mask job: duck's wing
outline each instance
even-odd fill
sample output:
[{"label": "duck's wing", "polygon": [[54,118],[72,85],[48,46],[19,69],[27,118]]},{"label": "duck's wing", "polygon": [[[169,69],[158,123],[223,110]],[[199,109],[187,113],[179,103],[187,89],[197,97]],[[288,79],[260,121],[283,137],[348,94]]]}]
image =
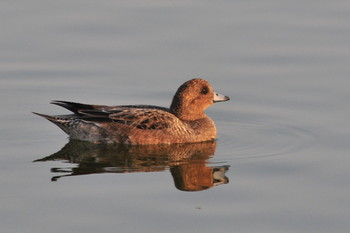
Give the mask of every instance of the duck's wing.
[{"label": "duck's wing", "polygon": [[115,122],[131,126],[139,129],[152,130],[159,130],[168,128],[177,121],[177,117],[165,110],[160,108],[149,108],[153,106],[149,106],[143,108],[125,107],[121,107],[121,109],[110,114],[109,117],[111,119]]},{"label": "duck's wing", "polygon": [[168,108],[166,108],[150,105],[128,105],[116,106],[94,105],[90,105],[84,104],[65,101],[52,101],[51,103],[61,106],[71,111],[76,114],[76,116],[82,120],[92,122],[113,122],[134,127],[139,129],[152,130],[158,130],[168,128],[176,121],[177,121],[177,117],[170,113]]}]

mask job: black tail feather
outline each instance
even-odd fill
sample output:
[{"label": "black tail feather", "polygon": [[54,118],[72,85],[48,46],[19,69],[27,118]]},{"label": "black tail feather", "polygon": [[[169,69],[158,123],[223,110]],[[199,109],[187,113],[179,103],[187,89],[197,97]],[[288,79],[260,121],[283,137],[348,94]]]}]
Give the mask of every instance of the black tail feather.
[{"label": "black tail feather", "polygon": [[72,112],[78,115],[82,115],[79,112],[79,111],[84,110],[92,110],[94,109],[93,105],[90,105],[78,103],[66,101],[61,101],[55,100],[50,102],[52,103],[50,104],[54,104],[63,107]]}]

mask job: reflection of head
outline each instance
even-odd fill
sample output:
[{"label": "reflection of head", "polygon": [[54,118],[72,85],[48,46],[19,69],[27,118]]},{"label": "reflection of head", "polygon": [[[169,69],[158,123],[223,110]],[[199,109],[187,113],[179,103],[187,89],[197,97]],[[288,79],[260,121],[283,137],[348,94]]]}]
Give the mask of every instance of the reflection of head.
[{"label": "reflection of head", "polygon": [[208,189],[212,187],[220,184],[224,184],[228,183],[228,178],[224,174],[227,170],[229,166],[215,167],[207,167],[205,161],[198,161],[195,163],[187,164],[175,166],[170,169],[171,173],[173,177],[176,188],[183,191],[199,191]]}]

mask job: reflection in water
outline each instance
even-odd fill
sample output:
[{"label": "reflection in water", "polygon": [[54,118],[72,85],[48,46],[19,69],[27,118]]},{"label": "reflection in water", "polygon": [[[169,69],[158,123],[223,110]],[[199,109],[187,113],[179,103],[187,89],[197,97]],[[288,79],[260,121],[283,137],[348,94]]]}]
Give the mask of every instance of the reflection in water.
[{"label": "reflection in water", "polygon": [[228,183],[228,178],[224,175],[229,166],[207,166],[207,160],[215,153],[216,145],[216,141],[198,143],[165,145],[125,145],[121,144],[111,145],[94,144],[87,142],[72,140],[59,151],[49,156],[34,161],[34,162],[45,161],[65,160],[71,163],[77,163],[79,166],[72,168],[51,168],[52,173],[70,173],[65,175],[54,176],[51,181],[57,181],[60,177],[82,175],[98,173],[120,173],[143,172],[153,172],[165,170],[169,168],[174,179],[175,185],[179,190],[186,191],[198,191],[208,189],[216,185]]}]

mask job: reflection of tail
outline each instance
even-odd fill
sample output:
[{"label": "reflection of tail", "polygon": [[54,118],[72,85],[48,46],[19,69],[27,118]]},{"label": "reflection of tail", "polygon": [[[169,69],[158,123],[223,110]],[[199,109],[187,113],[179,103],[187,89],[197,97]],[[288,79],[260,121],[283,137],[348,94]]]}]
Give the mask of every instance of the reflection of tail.
[{"label": "reflection of tail", "polygon": [[57,125],[60,128],[66,133],[69,134],[69,130],[71,127],[74,120],[73,115],[69,115],[53,116],[43,114],[34,112],[33,113],[46,119]]}]

